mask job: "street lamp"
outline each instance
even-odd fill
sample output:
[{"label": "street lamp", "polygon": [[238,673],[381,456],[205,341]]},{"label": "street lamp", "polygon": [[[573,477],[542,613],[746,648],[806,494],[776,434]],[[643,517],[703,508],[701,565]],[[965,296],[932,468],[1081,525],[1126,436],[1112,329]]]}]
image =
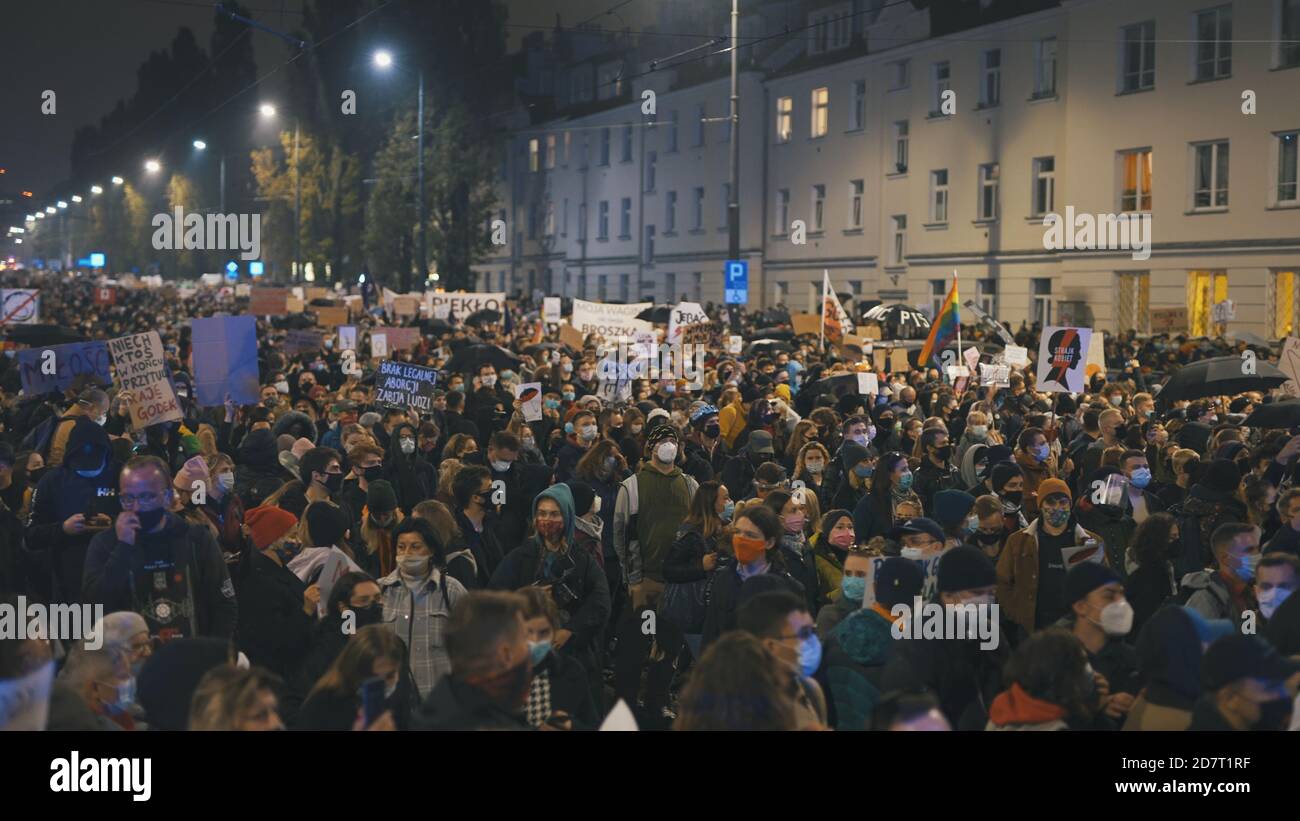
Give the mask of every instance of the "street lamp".
[{"label": "street lamp", "polygon": [[[295,188],[294,209],[294,260],[292,278],[296,281],[301,267],[300,252],[301,226],[301,192],[299,168],[299,122],[295,115],[294,122],[294,136],[293,159]],[[276,116],[276,108],[268,103],[263,103],[259,108],[260,114],[265,118],[269,119]]]},{"label": "street lamp", "polygon": [[262,103],[259,108],[259,112],[263,118],[270,118],[276,116],[276,109],[272,104]]},{"label": "street lamp", "polygon": [[47,206],[45,209],[45,213],[49,214],[53,214],[57,212],[55,208],[51,206]]},{"label": "street lamp", "polygon": [[[219,162],[219,212],[225,214],[225,157],[224,152],[220,155]],[[201,152],[207,150],[207,143],[201,139],[196,139],[192,141],[194,149]]]},{"label": "street lamp", "polygon": [[[423,69],[417,72],[418,79],[417,98],[417,122],[418,126],[417,143],[417,219],[419,231],[418,236],[418,260],[422,278],[427,274],[427,253],[425,216],[424,165],[424,90]],[[390,51],[380,49],[373,54],[373,63],[384,71],[394,65]],[[404,293],[410,290],[410,269],[402,271],[401,285]]]},{"label": "street lamp", "polygon": [[117,185],[121,185],[124,183],[124,179],[119,176],[113,176],[111,179],[112,184]]},{"label": "street lamp", "polygon": [[79,195],[73,195],[70,200],[75,203],[79,203],[82,202],[82,197]]},{"label": "street lamp", "polygon": [[66,209],[68,206],[68,202],[60,200],[56,204],[59,209]]},{"label": "street lamp", "polygon": [[98,195],[103,193],[103,188],[98,185],[93,185],[90,190],[91,194]]},{"label": "street lamp", "polygon": [[144,165],[146,171],[152,174],[160,171],[161,167],[160,163],[156,160],[150,159]]},{"label": "street lamp", "polygon": [[201,151],[205,150],[207,146],[206,142],[202,140],[197,139],[192,142],[193,147],[197,150]]}]

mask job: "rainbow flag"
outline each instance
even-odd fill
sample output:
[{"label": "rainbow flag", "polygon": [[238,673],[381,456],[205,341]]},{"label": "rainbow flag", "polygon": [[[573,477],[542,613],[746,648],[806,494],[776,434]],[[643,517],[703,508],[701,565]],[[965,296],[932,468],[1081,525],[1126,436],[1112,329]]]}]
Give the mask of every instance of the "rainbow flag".
[{"label": "rainbow flag", "polygon": [[956,272],[954,270],[952,287],[938,313],[932,321],[930,333],[920,353],[919,362],[922,367],[933,358],[937,359],[938,352],[951,343],[957,336],[960,322],[959,311],[958,285]]}]

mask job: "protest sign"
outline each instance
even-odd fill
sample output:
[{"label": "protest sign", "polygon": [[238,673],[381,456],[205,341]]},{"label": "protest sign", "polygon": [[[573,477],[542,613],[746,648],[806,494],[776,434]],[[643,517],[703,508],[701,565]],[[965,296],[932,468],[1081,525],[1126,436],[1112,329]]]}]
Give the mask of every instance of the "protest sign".
[{"label": "protest sign", "polygon": [[285,355],[294,356],[304,352],[314,353],[320,350],[322,346],[322,336],[319,331],[298,329],[293,329],[288,331],[282,346]]},{"label": "protest sign", "polygon": [[1004,349],[1004,356],[1005,362],[1009,365],[1017,367],[1022,367],[1028,364],[1027,348],[1014,345],[1007,345]]},{"label": "protest sign", "polygon": [[386,334],[378,334],[372,333],[370,338],[371,344],[371,356],[377,358],[382,358],[388,356],[388,343]]},{"label": "protest sign", "polygon": [[560,322],[562,313],[562,301],[560,297],[545,297],[543,300],[543,321],[547,323],[556,323]]},{"label": "protest sign", "polygon": [[409,327],[385,327],[385,334],[387,338],[388,349],[391,351],[412,349],[419,344],[421,336],[419,328]]},{"label": "protest sign", "polygon": [[708,323],[709,319],[703,309],[698,303],[688,302],[681,302],[670,311],[669,327],[666,342],[670,344],[680,341],[685,328],[702,323]]},{"label": "protest sign", "polygon": [[40,289],[3,289],[0,293],[0,324],[37,324],[40,320]]},{"label": "protest sign", "polygon": [[1231,300],[1225,300],[1214,305],[1212,309],[1212,321],[1215,323],[1227,323],[1235,320],[1235,303]]},{"label": "protest sign", "polygon": [[1279,388],[1288,397],[1300,397],[1300,338],[1288,335],[1282,349],[1278,366],[1280,370],[1291,378]]},{"label": "protest sign", "polygon": [[116,300],[116,289],[112,287],[96,287],[94,301],[97,306],[110,306],[115,304]]},{"label": "protest sign", "polygon": [[868,325],[860,329],[859,335],[864,339],[873,341],[882,339],[881,330],[878,325]]},{"label": "protest sign", "polygon": [[1159,308],[1150,310],[1150,329],[1153,334],[1186,332],[1188,325],[1188,310],[1184,308]]},{"label": "protest sign", "polygon": [[1089,561],[1100,564],[1104,563],[1105,550],[1102,544],[1094,541],[1093,543],[1080,546],[1062,547],[1061,551],[1064,567],[1067,572],[1076,565]]},{"label": "protest sign", "polygon": [[314,310],[317,320],[317,326],[325,328],[334,327],[345,323],[349,321],[349,312],[347,306],[324,307],[326,306],[315,306]]},{"label": "protest sign", "polygon": [[257,352],[256,321],[253,315],[221,316],[192,319],[192,358],[196,399],[200,407],[222,406],[228,393],[237,404],[254,404],[259,401],[259,378]]},{"label": "protest sign", "polygon": [[235,285],[234,295],[237,297],[249,297],[251,294],[251,285],[244,283],[240,283]]},{"label": "protest sign", "polygon": [[574,327],[562,323],[559,327],[559,335],[561,343],[569,347],[577,352],[581,352],[583,348],[585,335]]},{"label": "protest sign", "polygon": [[433,319],[438,319],[446,321],[450,319],[450,314],[451,306],[445,303],[434,306],[432,310]]},{"label": "protest sign", "polygon": [[1009,379],[1011,367],[1007,365],[1000,365],[984,363],[980,363],[979,367],[980,375],[980,383],[985,386],[1000,387],[1010,387]]},{"label": "protest sign", "polygon": [[133,426],[138,430],[154,424],[181,419],[182,415],[176,396],[168,379],[160,336],[155,330],[144,333],[113,339],[108,344],[116,371],[116,379],[121,391],[130,391],[130,409]]},{"label": "protest sign", "polygon": [[742,353],[743,343],[743,337],[740,335],[729,335],[728,342],[728,354],[734,355],[738,355]]},{"label": "protest sign", "polygon": [[864,395],[875,395],[879,393],[877,374],[872,373],[861,372],[857,374],[858,386],[858,393]]},{"label": "protest sign", "polygon": [[291,315],[303,313],[305,309],[305,301],[299,298],[293,297],[292,296],[286,299],[286,313]]},{"label": "protest sign", "polygon": [[313,300],[328,297],[330,291],[326,288],[317,286],[308,286],[304,288],[304,299],[309,302]]},{"label": "protest sign", "polygon": [[106,343],[102,341],[93,341],[19,350],[16,355],[24,395],[28,397],[39,396],[50,392],[68,390],[79,376],[88,376],[92,378],[95,384],[107,386],[112,384],[109,366],[110,362]]},{"label": "protest sign", "polygon": [[304,288],[301,286],[294,286],[290,289],[292,298],[306,301],[305,298]]},{"label": "protest sign", "polygon": [[874,349],[872,355],[873,370],[882,371],[886,368],[888,353],[882,349]]},{"label": "protest sign", "polygon": [[609,339],[620,337],[633,337],[637,331],[648,331],[652,329],[652,324],[643,320],[636,319],[637,314],[650,307],[652,303],[647,302],[628,305],[610,304],[574,299],[571,323],[573,327],[585,336],[594,333]]},{"label": "protest sign", "polygon": [[1085,368],[1085,375],[1090,378],[1094,374],[1099,372],[1104,375],[1106,370],[1104,354],[1105,336],[1105,331],[1095,331],[1090,339],[1088,351],[1088,359]]},{"label": "protest sign", "polygon": [[1086,382],[1085,363],[1092,332],[1091,328],[1047,326],[1042,334],[1038,358],[1036,390],[1046,392],[1083,392]]},{"label": "protest sign", "polygon": [[890,355],[890,372],[906,372],[910,370],[911,366],[905,349],[897,348],[891,350]]},{"label": "protest sign", "polygon": [[[926,552],[919,558],[913,559],[921,569],[923,577],[922,597],[928,599],[937,586],[937,569],[940,560],[945,551],[941,549]],[[870,608],[875,602],[874,592],[876,575],[887,557],[883,556],[872,557],[869,565],[866,583],[866,591],[863,602],[863,607]]]},{"label": "protest sign", "polygon": [[976,372],[980,358],[980,354],[977,348],[973,346],[964,351],[963,357],[969,373]]},{"label": "protest sign", "polygon": [[382,360],[375,376],[376,403],[387,407],[412,408],[422,412],[431,412],[437,373],[434,369],[408,363]]},{"label": "protest sign", "polygon": [[526,422],[541,421],[543,417],[542,410],[542,385],[538,382],[517,385],[515,391],[516,398],[520,400],[522,413]]},{"label": "protest sign", "polygon": [[791,320],[794,333],[796,336],[806,334],[819,334],[820,332],[822,319],[820,314],[812,314],[800,313],[791,315]]},{"label": "protest sign", "polygon": [[393,303],[393,311],[394,315],[400,318],[417,316],[419,312],[419,302],[416,298],[407,296],[398,296]]},{"label": "protest sign", "polygon": [[337,328],[339,343],[338,348],[340,351],[347,350],[356,351],[357,331],[357,326],[341,325]]},{"label": "protest sign", "polygon": [[256,287],[251,289],[248,313],[255,316],[284,316],[287,312],[287,301],[289,297],[289,290],[285,288]]},{"label": "protest sign", "polygon": [[506,310],[506,296],[504,292],[462,293],[426,292],[425,301],[431,316],[438,317],[438,308],[444,305],[448,306],[449,314],[448,318],[462,320],[479,310],[490,309],[504,314]]}]

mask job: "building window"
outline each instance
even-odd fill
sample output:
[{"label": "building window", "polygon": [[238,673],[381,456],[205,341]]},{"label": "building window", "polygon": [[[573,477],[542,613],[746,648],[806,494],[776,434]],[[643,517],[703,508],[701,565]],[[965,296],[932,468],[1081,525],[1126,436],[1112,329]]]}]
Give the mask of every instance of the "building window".
[{"label": "building window", "polygon": [[850,180],[850,196],[848,229],[861,229],[863,225],[863,216],[862,212],[864,188],[864,180]]},{"label": "building window", "polygon": [[931,177],[931,205],[930,222],[938,224],[948,223],[948,209],[949,187],[948,173],[947,169],[932,170]]},{"label": "building window", "polygon": [[818,184],[811,187],[811,220],[810,231],[819,232],[823,230],[824,224],[825,184]]},{"label": "building window", "polygon": [[633,126],[630,124],[625,124],[622,133],[622,162],[631,162],[633,150]]},{"label": "building window", "polygon": [[850,110],[849,130],[860,130],[865,128],[866,100],[866,84],[865,80],[854,81],[852,88],[852,103]]},{"label": "building window", "polygon": [[647,192],[653,192],[655,189],[657,165],[657,153],[653,151],[649,151],[646,158],[645,187]]},{"label": "building window", "polygon": [[555,211],[553,202],[548,200],[545,205],[544,235],[548,237],[554,237],[556,228],[555,217]]},{"label": "building window", "polygon": [[676,303],[676,275],[672,272],[664,273],[664,301],[670,303]]},{"label": "building window", "polygon": [[890,84],[889,91],[907,89],[910,85],[910,60],[905,59],[894,61],[888,64],[888,68],[890,80]]},{"label": "building window", "polygon": [[600,140],[600,160],[599,164],[607,167],[610,163],[610,146],[611,136],[609,127],[606,127],[601,129]]},{"label": "building window", "polygon": [[570,159],[571,143],[572,133],[566,130],[563,135],[563,151],[561,165],[567,167]]},{"label": "building window", "polygon": [[1297,147],[1300,142],[1300,131],[1292,131],[1274,135],[1277,142],[1275,186],[1275,204],[1300,204],[1300,196],[1297,189]]},{"label": "building window", "polygon": [[621,199],[620,226],[620,239],[632,239],[630,234],[632,203],[631,198],[626,197]]},{"label": "building window", "polygon": [[1117,329],[1133,329],[1140,333],[1148,333],[1150,329],[1149,302],[1150,277],[1148,272],[1120,272],[1117,277]]},{"label": "building window", "polygon": [[1055,96],[1056,92],[1057,78],[1057,40],[1054,36],[1037,41],[1035,49],[1035,79],[1034,98]]},{"label": "building window", "polygon": [[779,235],[784,235],[789,232],[790,224],[789,215],[790,197],[790,193],[789,189],[780,189],[777,193],[774,216],[776,232]]},{"label": "building window", "polygon": [[1148,149],[1121,152],[1120,157],[1123,178],[1120,208],[1121,212],[1150,211],[1152,202],[1152,151]]},{"label": "building window", "polygon": [[697,114],[695,126],[695,139],[694,144],[696,147],[705,145],[705,133],[707,114],[706,104],[702,103],[697,106]]},{"label": "building window", "polygon": [[598,221],[598,240],[608,240],[609,236],[609,202],[603,200],[599,202]]},{"label": "building window", "polygon": [[1042,216],[1054,211],[1054,157],[1040,157],[1033,160],[1033,216]]},{"label": "building window", "polygon": [[630,292],[629,287],[629,274],[625,273],[619,274],[619,300],[625,303],[629,301]]},{"label": "building window", "polygon": [[932,321],[937,317],[942,308],[946,295],[946,291],[948,284],[948,280],[941,279],[937,280],[929,280],[928,306],[930,309],[929,316]]},{"label": "building window", "polygon": [[983,52],[982,57],[982,73],[980,105],[984,107],[998,106],[1000,99],[1000,75],[1001,49],[991,49]]},{"label": "building window", "polygon": [[1188,334],[1193,337],[1205,336],[1209,334],[1212,326],[1212,307],[1228,298],[1228,279],[1226,271],[1214,271],[1203,270],[1188,272]]},{"label": "building window", "polygon": [[1300,66],[1300,0],[1277,0],[1277,11],[1276,28],[1278,32],[1275,68],[1287,68]]},{"label": "building window", "polygon": [[546,146],[545,167],[548,169],[554,169],[556,165],[557,154],[556,147],[556,135],[552,134],[548,134],[546,138]]},{"label": "building window", "polygon": [[702,272],[697,271],[692,273],[693,285],[693,299],[698,302],[702,300]]},{"label": "building window", "polygon": [[818,54],[846,47],[850,42],[852,16],[846,7],[839,7],[832,10],[828,10],[809,17],[809,41],[808,50],[810,54]]},{"label": "building window", "polygon": [[1297,272],[1293,270],[1273,271],[1273,291],[1271,337],[1275,339],[1283,339],[1288,336],[1294,335],[1296,327],[1297,288]]},{"label": "building window", "polygon": [[539,151],[540,143],[537,138],[533,138],[528,141],[529,169],[530,172],[536,172],[540,170],[540,164]]},{"label": "building window", "polygon": [[906,215],[893,215],[892,220],[892,265],[900,265],[904,263],[906,252],[906,239],[907,219]]},{"label": "building window", "polygon": [[579,168],[584,171],[588,168],[590,149],[590,142],[591,138],[590,134],[584,134],[579,149]]},{"label": "building window", "polygon": [[678,151],[678,111],[674,110],[670,112],[667,136],[667,147],[666,149],[669,153]]},{"label": "building window", "polygon": [[909,124],[907,120],[894,122],[895,162],[895,172],[904,173],[908,170]]},{"label": "building window", "polygon": [[950,64],[947,60],[932,64],[932,91],[931,116],[941,116],[941,107],[943,100],[943,93],[951,89]]},{"label": "building window", "polygon": [[1121,28],[1121,92],[1132,92],[1154,88],[1155,52],[1155,22],[1151,20]]},{"label": "building window", "polygon": [[828,88],[822,87],[811,90],[811,109],[810,136],[815,139],[826,135],[828,128]]},{"label": "building window", "polygon": [[695,187],[693,190],[693,230],[702,230],[703,226],[703,218],[705,191],[704,187]]},{"label": "building window", "polygon": [[1198,209],[1228,207],[1229,156],[1229,143],[1225,141],[1193,145],[1194,161],[1193,208]]},{"label": "building window", "polygon": [[599,274],[597,280],[597,300],[604,302],[608,297],[608,288],[607,286],[608,276],[604,274]]},{"label": "building window", "polygon": [[610,99],[620,96],[623,90],[623,66],[619,61],[601,66],[598,71],[596,97],[600,100]]},{"label": "building window", "polygon": [[584,243],[587,239],[587,207],[586,203],[580,203],[578,207],[578,221],[579,241]]},{"label": "building window", "polygon": [[538,215],[538,207],[536,203],[531,203],[528,208],[527,237],[531,240],[535,239],[537,231]]},{"label": "building window", "polygon": [[996,279],[990,278],[976,280],[976,304],[987,313],[992,316],[996,316]]},{"label": "building window", "polygon": [[1031,295],[1030,316],[1031,322],[1036,323],[1042,328],[1052,324],[1052,280],[1048,278],[1033,278],[1031,282]]},{"label": "building window", "polygon": [[665,201],[665,234],[671,233],[676,230],[675,219],[675,214],[677,198],[677,191],[667,191]]},{"label": "building window", "polygon": [[979,205],[978,220],[994,220],[998,218],[998,195],[1000,167],[996,162],[989,164],[984,164],[979,167]]},{"label": "building window", "polygon": [[655,226],[651,225],[646,225],[644,231],[645,235],[644,252],[644,263],[652,263],[654,259]]},{"label": "building window", "polygon": [[564,198],[563,203],[562,220],[561,237],[567,237],[569,222],[569,198]]},{"label": "building window", "polygon": [[777,101],[776,138],[778,143],[787,143],[791,140],[793,119],[792,110],[792,97],[781,97]]},{"label": "building window", "polygon": [[721,217],[720,228],[729,228],[729,205],[731,197],[731,183],[723,183],[723,191],[720,200],[720,215]]},{"label": "building window", "polygon": [[1198,12],[1195,17],[1196,42],[1194,79],[1199,81],[1225,78],[1231,76],[1231,49],[1232,29],[1231,6],[1226,5]]}]

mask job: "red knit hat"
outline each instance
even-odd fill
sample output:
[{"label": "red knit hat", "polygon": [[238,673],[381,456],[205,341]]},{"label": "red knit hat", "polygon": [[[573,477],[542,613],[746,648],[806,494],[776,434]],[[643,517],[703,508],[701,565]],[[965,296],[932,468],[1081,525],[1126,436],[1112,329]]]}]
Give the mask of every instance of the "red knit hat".
[{"label": "red knit hat", "polygon": [[297,524],[297,518],[291,513],[275,506],[260,506],[247,511],[245,521],[256,548],[261,551],[282,537]]}]

